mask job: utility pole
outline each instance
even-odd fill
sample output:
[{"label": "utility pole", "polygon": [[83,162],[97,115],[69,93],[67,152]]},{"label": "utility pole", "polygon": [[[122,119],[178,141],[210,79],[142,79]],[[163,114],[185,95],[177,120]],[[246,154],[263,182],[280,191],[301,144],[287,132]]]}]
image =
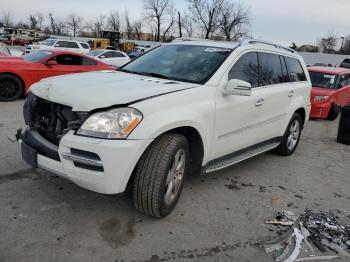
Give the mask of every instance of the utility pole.
[{"label": "utility pole", "polygon": [[345,38],[346,37],[340,37],[340,39],[342,39],[340,50],[341,53],[343,53],[343,46]]}]

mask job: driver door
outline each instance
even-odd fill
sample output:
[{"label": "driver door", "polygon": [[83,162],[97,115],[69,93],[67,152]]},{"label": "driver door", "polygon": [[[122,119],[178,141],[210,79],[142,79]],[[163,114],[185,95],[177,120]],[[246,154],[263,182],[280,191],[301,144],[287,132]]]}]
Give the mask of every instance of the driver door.
[{"label": "driver door", "polygon": [[[84,67],[82,64],[82,60],[83,58],[81,56],[68,54],[67,55],[63,54],[64,55],[58,55],[49,59],[49,60],[44,62],[41,66],[41,70],[38,70],[39,80],[50,77],[74,73],[85,72]],[[49,65],[46,63],[50,60],[53,60],[57,62],[57,65]]]},{"label": "driver door", "polygon": [[[264,96],[265,92],[264,88],[259,86],[259,73],[258,52],[249,52],[240,56],[224,78],[226,78],[221,86],[217,91],[216,98],[216,119],[211,158],[215,159],[254,145],[260,142],[262,135],[260,131],[256,126],[264,116],[264,108],[263,104],[266,99]],[[224,85],[231,79],[237,79],[249,82],[252,86],[251,96],[244,96],[232,95],[224,96],[221,91]]]}]

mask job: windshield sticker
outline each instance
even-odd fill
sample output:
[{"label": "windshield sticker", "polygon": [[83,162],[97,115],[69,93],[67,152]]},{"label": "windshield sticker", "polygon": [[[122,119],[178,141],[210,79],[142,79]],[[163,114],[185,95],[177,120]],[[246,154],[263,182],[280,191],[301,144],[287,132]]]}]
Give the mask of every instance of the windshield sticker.
[{"label": "windshield sticker", "polygon": [[324,75],[324,79],[325,78],[335,79],[335,75]]},{"label": "windshield sticker", "polygon": [[222,48],[207,48],[203,51],[208,52],[230,52],[231,50],[232,49]]}]

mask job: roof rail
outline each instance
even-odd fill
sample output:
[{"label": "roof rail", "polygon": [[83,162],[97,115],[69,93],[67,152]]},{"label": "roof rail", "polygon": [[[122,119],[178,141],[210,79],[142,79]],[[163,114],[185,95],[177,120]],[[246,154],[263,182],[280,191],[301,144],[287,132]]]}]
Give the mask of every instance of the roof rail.
[{"label": "roof rail", "polygon": [[181,38],[177,38],[172,41],[173,42],[180,42],[195,41],[214,41],[210,39],[195,38],[191,37],[179,37]]},{"label": "roof rail", "polygon": [[252,44],[262,44],[272,46],[276,48],[283,49],[292,53],[296,53],[296,51],[290,48],[282,46],[278,44],[266,41],[253,39],[249,39],[241,42],[241,45]]}]

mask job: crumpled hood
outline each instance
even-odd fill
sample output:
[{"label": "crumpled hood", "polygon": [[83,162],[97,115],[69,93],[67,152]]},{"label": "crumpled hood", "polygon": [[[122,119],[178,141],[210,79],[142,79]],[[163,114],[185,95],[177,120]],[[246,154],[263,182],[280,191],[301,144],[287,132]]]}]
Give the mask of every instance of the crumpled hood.
[{"label": "crumpled hood", "polygon": [[97,72],[93,72],[54,77],[45,79],[31,86],[30,91],[37,96],[55,103],[66,105],[72,107],[74,111],[86,112],[97,109],[118,105],[128,104],[139,100],[191,88],[199,86],[195,84],[185,83],[126,73],[114,71],[101,71]]}]

